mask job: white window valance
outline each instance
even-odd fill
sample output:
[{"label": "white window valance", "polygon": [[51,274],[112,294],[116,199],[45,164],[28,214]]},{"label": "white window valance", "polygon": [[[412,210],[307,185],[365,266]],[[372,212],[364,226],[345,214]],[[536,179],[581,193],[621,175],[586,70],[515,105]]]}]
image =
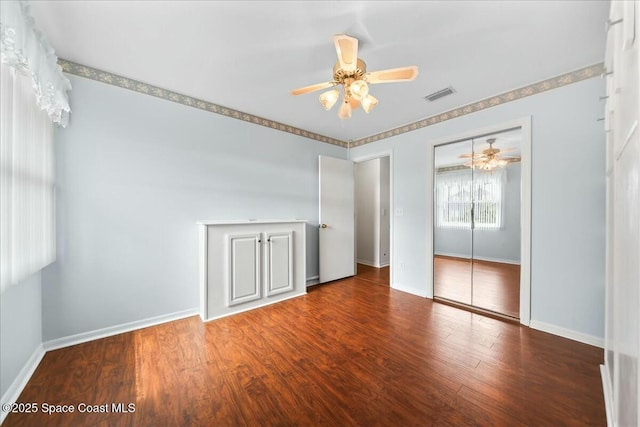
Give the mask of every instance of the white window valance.
[{"label": "white window valance", "polygon": [[64,127],[68,124],[70,110],[67,91],[71,89],[71,84],[57,63],[57,58],[54,51],[45,38],[35,27],[35,23],[29,12],[29,5],[23,1],[0,1],[0,45],[1,61],[29,76],[35,93],[38,106],[47,113],[52,122]]}]

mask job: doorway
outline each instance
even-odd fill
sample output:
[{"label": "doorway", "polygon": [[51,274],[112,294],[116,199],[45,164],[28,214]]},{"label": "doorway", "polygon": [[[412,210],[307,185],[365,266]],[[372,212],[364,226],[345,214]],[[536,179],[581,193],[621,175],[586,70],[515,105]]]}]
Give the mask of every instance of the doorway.
[{"label": "doorway", "polygon": [[355,229],[356,273],[357,277],[378,284],[389,286],[390,280],[391,240],[391,163],[390,154],[364,159],[356,160],[354,173],[355,185]]},{"label": "doorway", "polygon": [[514,126],[433,144],[432,218],[431,223],[433,257],[431,261],[434,300],[506,319],[528,323],[529,311],[529,252],[525,248],[529,243],[529,180],[524,177],[529,175],[528,129],[523,126]]}]

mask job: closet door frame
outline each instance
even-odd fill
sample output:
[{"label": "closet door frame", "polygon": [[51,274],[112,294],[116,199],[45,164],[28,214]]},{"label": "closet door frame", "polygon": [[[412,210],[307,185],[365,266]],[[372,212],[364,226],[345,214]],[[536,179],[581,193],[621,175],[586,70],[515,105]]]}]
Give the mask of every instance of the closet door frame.
[{"label": "closet door frame", "polygon": [[531,169],[531,115],[522,118],[433,140],[428,141],[427,161],[431,168],[431,173],[427,175],[427,212],[431,213],[427,216],[427,234],[426,238],[427,260],[426,265],[428,298],[433,298],[434,294],[433,265],[434,252],[433,233],[435,223],[434,212],[435,173],[434,160],[434,151],[436,146],[480,137],[518,128],[522,131],[521,169],[521,241],[520,246],[521,260],[520,283],[520,323],[529,327],[531,316]]}]

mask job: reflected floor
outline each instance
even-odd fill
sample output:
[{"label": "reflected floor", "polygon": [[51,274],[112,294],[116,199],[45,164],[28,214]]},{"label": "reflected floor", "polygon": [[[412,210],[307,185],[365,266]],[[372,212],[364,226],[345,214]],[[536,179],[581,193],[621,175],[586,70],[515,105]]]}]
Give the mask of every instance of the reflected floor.
[{"label": "reflected floor", "polygon": [[[434,290],[435,296],[471,305],[513,317],[519,318],[520,290],[520,265],[474,260],[467,259],[442,256],[434,256]],[[471,287],[473,273],[473,295]]]}]

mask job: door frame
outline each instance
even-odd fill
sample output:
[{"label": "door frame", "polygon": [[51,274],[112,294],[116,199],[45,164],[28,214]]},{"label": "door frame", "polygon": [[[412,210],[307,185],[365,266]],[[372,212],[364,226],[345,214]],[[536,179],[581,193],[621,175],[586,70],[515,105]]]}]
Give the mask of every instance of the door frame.
[{"label": "door frame", "polygon": [[434,160],[434,150],[435,146],[456,142],[516,128],[522,128],[521,179],[521,237],[520,252],[521,256],[520,289],[520,324],[529,326],[531,318],[531,116],[526,116],[521,118],[432,140],[427,142],[427,163],[432,172],[427,175],[427,186],[428,190],[427,201],[427,234],[426,238],[427,256],[427,289],[429,293],[428,297],[433,298],[434,294],[433,267],[434,250],[433,246],[434,208],[433,204],[435,176]]},{"label": "door frame", "polygon": [[[395,288],[393,279],[394,253],[394,192],[394,171],[393,152],[392,148],[387,150],[383,150],[356,157],[351,157],[351,152],[349,152],[349,159],[353,161],[356,164],[371,160],[387,157],[389,158],[389,213],[388,211],[389,219],[389,283],[391,288]],[[354,250],[357,250],[357,234],[355,234]],[[355,267],[357,273],[357,253],[353,255],[356,263]]]}]

